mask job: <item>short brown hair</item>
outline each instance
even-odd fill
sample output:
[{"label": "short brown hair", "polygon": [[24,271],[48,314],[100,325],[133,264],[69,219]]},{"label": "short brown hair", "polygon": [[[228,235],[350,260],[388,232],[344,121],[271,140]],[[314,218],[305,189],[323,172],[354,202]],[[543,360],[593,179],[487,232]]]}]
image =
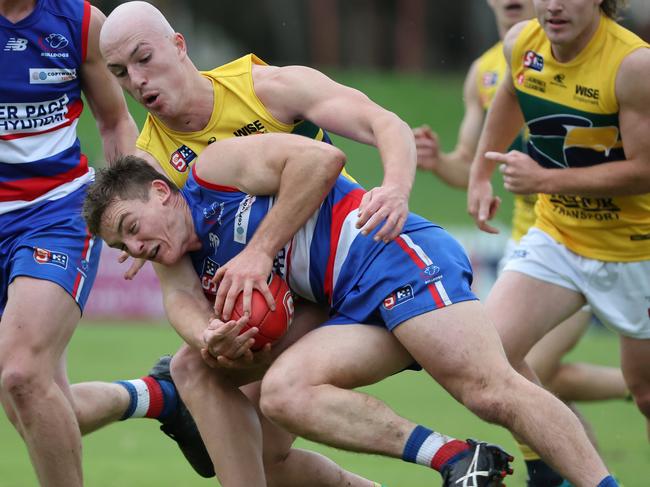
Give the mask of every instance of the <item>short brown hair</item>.
[{"label": "short brown hair", "polygon": [[144,159],[131,155],[119,157],[110,167],[98,170],[95,181],[88,188],[82,212],[90,233],[97,236],[100,232],[102,217],[109,206],[117,200],[130,200],[137,199],[148,202],[151,183],[156,180],[163,180],[174,192],[178,192],[178,188],[166,177],[149,164]]},{"label": "short brown hair", "polygon": [[621,10],[627,7],[627,0],[603,0],[600,6],[601,9],[605,15],[617,21],[619,14]]}]

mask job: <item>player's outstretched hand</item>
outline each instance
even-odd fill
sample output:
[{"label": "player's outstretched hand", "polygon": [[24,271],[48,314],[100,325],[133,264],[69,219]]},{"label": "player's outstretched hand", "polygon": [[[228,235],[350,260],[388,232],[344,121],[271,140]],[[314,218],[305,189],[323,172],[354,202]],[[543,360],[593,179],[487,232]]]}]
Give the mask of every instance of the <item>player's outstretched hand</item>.
[{"label": "player's outstretched hand", "polygon": [[258,330],[255,326],[242,333],[242,329],[246,326],[249,317],[245,315],[236,321],[232,320],[224,322],[218,319],[211,320],[203,333],[203,340],[208,353],[216,359],[220,356],[224,356],[232,360],[237,359],[248,353],[252,354],[251,347],[254,343],[254,337]]},{"label": "player's outstretched hand", "polygon": [[269,289],[267,280],[271,272],[273,261],[268,255],[249,246],[223,266],[218,269],[212,281],[218,286],[214,307],[216,315],[226,322],[230,317],[236,301],[239,294],[243,292],[243,310],[246,315],[250,315],[251,309],[251,302],[253,289],[260,291],[265,298],[270,309],[275,310],[275,301]]},{"label": "player's outstretched hand", "polygon": [[400,234],[408,215],[408,193],[405,194],[403,190],[395,186],[382,186],[376,187],[369,191],[363,196],[359,209],[356,227],[361,228],[362,234],[367,235],[377,227],[383,223],[383,224],[373,238],[377,241],[390,242]]},{"label": "player's outstretched hand", "polygon": [[417,166],[419,169],[435,173],[439,161],[440,153],[439,143],[437,134],[427,125],[423,125],[413,129],[413,134],[415,139],[417,154]]},{"label": "player's outstretched hand", "polygon": [[516,150],[512,150],[507,153],[491,152],[487,152],[484,157],[501,163],[499,170],[503,176],[504,186],[506,190],[516,194],[526,194],[543,193],[547,192],[546,187],[547,178],[550,170],[542,167],[534,160],[526,154]]},{"label": "player's outstretched hand", "polygon": [[471,215],[479,229],[486,232],[495,234],[500,233],[498,229],[487,222],[494,217],[500,205],[501,200],[498,196],[494,196],[492,186],[489,180],[483,181],[477,181],[470,179],[470,183],[468,189],[468,213]]},{"label": "player's outstretched hand", "polygon": [[[132,280],[142,267],[146,264],[147,260],[146,259],[134,258],[128,270],[123,275],[124,279],[128,280]],[[130,256],[126,251],[122,251],[118,259],[118,263],[124,263]]]}]

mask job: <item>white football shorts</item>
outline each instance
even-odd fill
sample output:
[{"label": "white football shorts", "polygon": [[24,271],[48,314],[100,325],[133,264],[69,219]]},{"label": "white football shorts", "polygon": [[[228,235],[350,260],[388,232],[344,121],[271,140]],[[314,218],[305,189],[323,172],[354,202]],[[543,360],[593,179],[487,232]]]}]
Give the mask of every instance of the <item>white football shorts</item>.
[{"label": "white football shorts", "polygon": [[532,227],[511,252],[502,271],[517,271],[537,279],[570,289],[582,294],[593,312],[604,325],[625,336],[640,339],[650,339],[650,260],[635,262],[609,262],[586,258],[571,251],[538,228]]}]

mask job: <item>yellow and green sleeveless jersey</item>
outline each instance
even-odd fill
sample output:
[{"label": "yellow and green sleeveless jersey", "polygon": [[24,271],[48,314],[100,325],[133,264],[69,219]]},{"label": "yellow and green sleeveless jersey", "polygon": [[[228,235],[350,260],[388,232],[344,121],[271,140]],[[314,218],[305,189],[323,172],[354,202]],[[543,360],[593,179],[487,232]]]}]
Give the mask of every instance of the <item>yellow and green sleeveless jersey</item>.
[{"label": "yellow and green sleeveless jersey", "polygon": [[152,155],[158,162],[168,177],[179,187],[183,186],[189,174],[189,169],[197,157],[210,143],[234,136],[242,136],[270,132],[294,133],[311,137],[315,139],[330,142],[326,132],[310,122],[302,120],[292,124],[286,124],[274,118],[258,98],[253,87],[252,64],[267,65],[252,53],[209,71],[202,72],[202,75],[210,79],[214,88],[214,105],[211,118],[203,130],[191,132],[172,131],[153,115],[148,115],[136,144],[138,148]]},{"label": "yellow and green sleeveless jersey", "polygon": [[[516,40],[513,50],[511,71],[518,98],[529,131],[528,154],[544,167],[560,170],[566,168],[591,166],[607,162],[625,159],[618,118],[619,107],[615,92],[615,82],[618,69],[623,59],[634,50],[649,46],[644,41],[609,18],[601,16],[598,30],[583,51],[571,62],[561,63],[554,59],[549,41],[539,23],[533,19],[523,30]],[[537,216],[536,225],[575,253],[589,258],[607,261],[638,261],[650,258],[650,195],[590,197],[575,195],[540,194],[536,207]]]},{"label": "yellow and green sleeveless jersey", "polygon": [[[503,42],[499,41],[479,57],[477,61],[477,74],[476,79],[480,100],[484,110],[487,111],[496,93],[498,86],[505,77],[507,66],[507,62],[503,54]],[[512,239],[518,242],[521,238],[535,222],[534,208],[536,200],[536,195],[514,195],[514,207],[512,223]],[[526,152],[522,135],[520,133],[509,148]]]}]

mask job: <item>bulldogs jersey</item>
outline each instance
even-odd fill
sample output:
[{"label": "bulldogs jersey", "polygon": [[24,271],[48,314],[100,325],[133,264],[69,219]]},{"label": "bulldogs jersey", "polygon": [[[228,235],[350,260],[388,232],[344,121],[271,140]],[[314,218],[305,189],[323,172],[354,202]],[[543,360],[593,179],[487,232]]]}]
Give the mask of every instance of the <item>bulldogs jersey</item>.
[{"label": "bulldogs jersey", "polygon": [[[335,309],[365,273],[386,244],[375,242],[370,236],[362,236],[355,226],[358,216],[358,210],[364,191],[360,186],[344,176],[339,176],[334,187],[316,212],[277,256],[274,267],[288,282],[293,291],[306,299],[331,306]],[[190,176],[181,192],[187,201],[192,212],[196,232],[203,242],[201,250],[191,253],[192,261],[207,294],[215,294],[216,290],[210,281],[219,267],[243,250],[262,220],[274,203],[274,197],[247,195],[233,188],[210,184],[198,178],[193,166]],[[378,276],[377,284],[368,300],[381,303],[383,299],[395,290],[393,281]],[[439,227],[416,215],[410,214],[404,227],[403,234],[423,229]],[[390,274],[391,269],[385,269],[386,274]]]},{"label": "bulldogs jersey", "polygon": [[80,144],[76,134],[77,123],[82,110],[80,68],[85,57],[91,5],[80,0],[39,0],[30,15],[15,24],[0,16],[0,48],[3,52],[0,56],[0,168],[0,214],[31,206],[43,201],[60,199],[92,180],[93,173],[80,149]]}]

